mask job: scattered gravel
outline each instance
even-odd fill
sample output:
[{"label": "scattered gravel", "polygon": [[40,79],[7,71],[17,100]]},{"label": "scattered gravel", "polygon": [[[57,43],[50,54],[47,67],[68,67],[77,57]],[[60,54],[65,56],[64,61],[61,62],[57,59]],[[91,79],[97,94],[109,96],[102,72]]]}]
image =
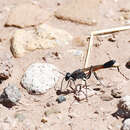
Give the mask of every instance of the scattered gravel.
[{"label": "scattered gravel", "polygon": [[4,80],[8,79],[11,75],[13,66],[11,62],[11,56],[10,56],[7,54],[0,54],[1,55],[0,58],[0,82],[2,82]]}]

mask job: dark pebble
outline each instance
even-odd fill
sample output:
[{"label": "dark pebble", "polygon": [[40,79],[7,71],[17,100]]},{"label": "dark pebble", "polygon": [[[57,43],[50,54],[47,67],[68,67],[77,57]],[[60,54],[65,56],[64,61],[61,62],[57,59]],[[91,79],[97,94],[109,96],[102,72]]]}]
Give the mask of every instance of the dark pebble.
[{"label": "dark pebble", "polygon": [[130,61],[128,61],[125,66],[126,66],[126,68],[130,69]]},{"label": "dark pebble", "polygon": [[64,96],[60,96],[55,100],[59,103],[63,103],[61,102],[66,101],[66,98]]}]

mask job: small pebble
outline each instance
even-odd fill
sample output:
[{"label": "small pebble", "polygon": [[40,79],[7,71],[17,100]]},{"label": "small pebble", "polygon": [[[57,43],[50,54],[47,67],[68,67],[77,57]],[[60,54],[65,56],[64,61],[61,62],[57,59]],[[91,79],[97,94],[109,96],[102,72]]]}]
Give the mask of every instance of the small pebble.
[{"label": "small pebble", "polygon": [[96,88],[95,88],[92,90],[99,91],[102,89],[98,87]]},{"label": "small pebble", "polygon": [[52,114],[58,114],[62,112],[56,108],[52,107],[54,108],[51,108],[45,111],[44,114],[46,117],[47,117]]},{"label": "small pebble", "polygon": [[118,89],[116,88],[111,90],[111,95],[115,98],[121,98],[122,96],[122,92]]},{"label": "small pebble", "polygon": [[60,96],[55,100],[59,103],[61,103],[67,100],[66,99],[65,97],[61,95],[62,96]]},{"label": "small pebble", "polygon": [[59,59],[63,58],[60,56],[62,55],[57,52],[52,52],[52,55],[56,56],[55,57],[55,58]]},{"label": "small pebble", "polygon": [[80,116],[75,113],[71,113],[67,116],[72,119],[73,118],[79,117]]},{"label": "small pebble", "polygon": [[113,42],[117,41],[116,40],[116,39],[112,37],[108,39],[108,41]]},{"label": "small pebble", "polygon": [[41,120],[42,123],[46,123],[47,121],[47,119],[43,118]]},{"label": "small pebble", "polygon": [[49,107],[51,106],[50,103],[46,103],[46,106]]},{"label": "small pebble", "polygon": [[99,112],[97,110],[93,113],[98,114],[99,114]]},{"label": "small pebble", "polygon": [[57,4],[57,6],[60,6],[61,5],[58,1]]},{"label": "small pebble", "polygon": [[109,95],[102,95],[100,98],[104,101],[109,101],[113,100],[113,97]]},{"label": "small pebble", "polygon": [[126,68],[130,69],[130,61],[128,61],[125,66],[126,66]]}]

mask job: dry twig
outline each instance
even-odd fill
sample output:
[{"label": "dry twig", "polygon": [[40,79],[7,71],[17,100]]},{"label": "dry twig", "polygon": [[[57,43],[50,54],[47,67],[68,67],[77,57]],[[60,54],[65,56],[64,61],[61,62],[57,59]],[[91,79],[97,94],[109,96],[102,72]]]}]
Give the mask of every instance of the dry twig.
[{"label": "dry twig", "polygon": [[109,29],[107,29],[96,31],[91,32],[89,45],[85,55],[85,61],[84,66],[85,68],[88,67],[88,62],[90,55],[91,49],[92,51],[93,40],[94,36],[98,35],[102,35],[112,33],[126,30],[130,29],[130,26],[124,26],[120,27],[117,27]]}]

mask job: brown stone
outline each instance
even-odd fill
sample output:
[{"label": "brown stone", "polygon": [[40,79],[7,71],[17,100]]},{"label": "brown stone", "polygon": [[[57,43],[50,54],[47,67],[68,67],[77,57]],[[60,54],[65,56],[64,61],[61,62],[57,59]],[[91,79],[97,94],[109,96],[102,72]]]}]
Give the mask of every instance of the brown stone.
[{"label": "brown stone", "polygon": [[50,16],[50,13],[45,10],[44,10],[37,5],[34,5],[30,3],[28,3],[24,4],[18,5],[10,11],[7,21],[5,24],[7,26],[16,26],[21,28],[30,26],[34,26],[45,22]]},{"label": "brown stone", "polygon": [[70,0],[66,1],[62,6],[61,4],[60,8],[55,12],[55,16],[60,19],[69,20],[73,22],[84,24],[91,25],[95,25],[98,19],[99,13],[99,9],[98,9],[100,1],[101,0],[71,0],[71,3]]}]

